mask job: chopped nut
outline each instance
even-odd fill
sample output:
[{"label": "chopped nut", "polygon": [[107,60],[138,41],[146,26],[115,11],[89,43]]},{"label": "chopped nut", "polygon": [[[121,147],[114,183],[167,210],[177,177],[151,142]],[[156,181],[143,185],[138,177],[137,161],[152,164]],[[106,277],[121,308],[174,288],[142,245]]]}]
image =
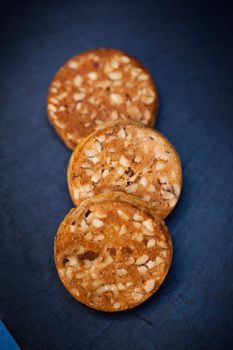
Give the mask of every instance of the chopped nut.
[{"label": "chopped nut", "polygon": [[115,302],[113,305],[114,310],[115,309],[119,309],[121,306],[122,305],[118,302]]},{"label": "chopped nut", "polygon": [[120,57],[120,61],[124,63],[129,63],[130,61],[130,60],[127,56],[123,55]]},{"label": "chopped nut", "polygon": [[74,188],[73,190],[73,194],[75,199],[79,199],[80,195],[80,192],[78,188]]},{"label": "chopped nut", "polygon": [[86,163],[83,163],[83,165],[82,163],[80,167],[85,169],[90,168],[90,164]]},{"label": "chopped nut", "polygon": [[119,138],[120,137],[124,139],[126,138],[126,133],[124,128],[121,128],[117,134]]},{"label": "chopped nut", "polygon": [[69,267],[65,270],[66,276],[68,279],[71,279],[73,275],[73,271],[72,267]]},{"label": "chopped nut", "polygon": [[150,184],[148,188],[148,191],[151,192],[155,192],[156,190],[155,186],[152,184]]},{"label": "chopped nut", "polygon": [[141,102],[145,103],[146,104],[151,104],[154,100],[154,98],[150,96],[142,96],[141,98]]},{"label": "chopped nut", "polygon": [[126,285],[127,288],[131,287],[133,284],[133,282],[127,282]]},{"label": "chopped nut", "polygon": [[138,119],[141,115],[141,113],[139,109],[138,108],[138,107],[131,105],[130,104],[127,108],[127,113],[134,118]]},{"label": "chopped nut", "polygon": [[123,99],[122,99],[121,95],[114,93],[113,92],[110,96],[112,102],[116,104],[120,104],[123,103]]},{"label": "chopped nut", "polygon": [[149,239],[148,243],[147,244],[147,248],[150,248],[154,246],[155,244],[155,239]]},{"label": "chopped nut", "polygon": [[62,93],[58,95],[57,96],[58,101],[59,100],[63,100],[68,94],[66,91]]},{"label": "chopped nut", "polygon": [[116,175],[118,176],[122,176],[124,173],[124,168],[122,167],[118,167],[116,170]]},{"label": "chopped nut", "polygon": [[78,261],[76,257],[75,256],[71,256],[67,259],[69,260],[69,265],[72,266],[77,266],[78,265]]},{"label": "chopped nut", "polygon": [[52,104],[57,104],[60,102],[54,97],[50,97],[50,99],[49,99]]},{"label": "chopped nut", "polygon": [[73,82],[75,86],[80,86],[82,84],[83,80],[82,76],[78,75],[74,78]]},{"label": "chopped nut", "polygon": [[119,276],[123,276],[127,274],[129,272],[127,270],[123,268],[120,268],[116,270],[117,275]]},{"label": "chopped nut", "polygon": [[87,157],[93,157],[97,155],[97,154],[96,150],[91,149],[89,150],[85,150],[85,153]]},{"label": "chopped nut", "polygon": [[70,232],[73,233],[75,232],[75,225],[70,225]]},{"label": "chopped nut", "polygon": [[146,266],[140,265],[142,266],[137,266],[137,271],[142,274],[146,273],[148,270]]},{"label": "chopped nut", "polygon": [[137,258],[136,262],[134,263],[137,265],[142,265],[148,261],[149,259],[148,255],[145,254]]},{"label": "chopped nut", "polygon": [[117,120],[118,118],[118,112],[114,110],[114,111],[111,112],[110,117],[112,120]]},{"label": "chopped nut", "polygon": [[98,76],[96,72],[91,72],[87,74],[88,78],[92,80],[97,80]]},{"label": "chopped nut", "polygon": [[180,186],[177,184],[173,184],[173,187],[176,197],[179,197],[180,193]]},{"label": "chopped nut", "polygon": [[95,164],[98,163],[100,158],[97,156],[95,156],[88,159]]},{"label": "chopped nut", "polygon": [[69,60],[68,65],[71,69],[77,69],[78,67],[78,63],[74,61],[70,61]]},{"label": "chopped nut", "polygon": [[106,237],[102,234],[98,234],[100,235],[96,235],[94,238],[95,243],[96,241],[100,241],[104,239]]},{"label": "chopped nut", "polygon": [[146,265],[147,265],[148,268],[151,269],[155,267],[156,265],[154,261],[150,260],[149,260]]},{"label": "chopped nut", "polygon": [[120,290],[121,291],[126,289],[123,283],[119,282],[117,285],[118,290]]},{"label": "chopped nut", "polygon": [[101,143],[103,143],[104,142],[106,138],[105,135],[101,135],[95,138]]},{"label": "chopped nut", "polygon": [[132,77],[137,77],[142,71],[142,69],[140,68],[134,67],[131,69],[131,73]]},{"label": "chopped nut", "polygon": [[162,176],[158,178],[160,179],[159,180],[160,184],[168,184],[168,180],[167,176]]},{"label": "chopped nut", "polygon": [[123,235],[123,234],[127,233],[127,229],[125,225],[122,225],[119,232],[119,235]]},{"label": "chopped nut", "polygon": [[177,201],[177,198],[175,198],[169,202],[170,209],[171,208],[172,208],[176,205]]},{"label": "chopped nut", "polygon": [[103,80],[105,81],[100,81],[96,83],[96,87],[103,88],[104,89],[108,88],[111,84],[111,81],[109,80]]},{"label": "chopped nut", "polygon": [[128,159],[123,155],[122,155],[119,160],[119,163],[124,167],[129,167],[130,165]]},{"label": "chopped nut", "polygon": [[128,221],[129,220],[129,216],[121,210],[117,210],[118,215],[121,217],[122,217],[123,220]]},{"label": "chopped nut", "polygon": [[93,236],[91,232],[89,232],[85,235],[85,239],[88,240],[92,240],[93,238]]},{"label": "chopped nut", "polygon": [[172,192],[166,191],[162,191],[162,195],[163,199],[168,200],[172,200],[174,198],[174,194]]},{"label": "chopped nut", "polygon": [[120,71],[113,71],[115,72],[110,72],[108,73],[108,77],[112,80],[120,80],[122,77],[122,72]]},{"label": "chopped nut", "polygon": [[85,171],[88,177],[89,175],[90,177],[95,174],[93,170],[89,169],[85,169],[87,170]]},{"label": "chopped nut", "polygon": [[157,162],[156,167],[155,165],[155,170],[158,171],[162,170],[164,167],[164,163],[160,162]]},{"label": "chopped nut", "polygon": [[84,184],[86,185],[79,186],[80,193],[81,192],[89,192],[93,190],[93,186],[90,184]]},{"label": "chopped nut", "polygon": [[106,284],[108,285],[104,285],[98,288],[97,290],[97,294],[103,294],[105,292],[112,291],[110,292],[116,293],[117,289],[116,285],[112,284],[113,285],[108,284],[110,285]]},{"label": "chopped nut", "polygon": [[164,154],[160,156],[160,159],[165,161],[169,160],[169,156],[165,153]]},{"label": "chopped nut", "polygon": [[150,77],[146,74],[141,74],[136,78],[141,81],[148,80],[149,78]]},{"label": "chopped nut", "polygon": [[126,262],[125,264],[128,266],[129,265],[130,265],[134,264],[135,260],[131,255]]},{"label": "chopped nut", "polygon": [[94,174],[91,178],[92,181],[97,184],[100,180],[101,176],[101,174]]},{"label": "chopped nut", "polygon": [[142,228],[141,227],[141,223],[139,222],[134,222],[133,220],[133,226],[138,229]]},{"label": "chopped nut", "polygon": [[167,243],[163,242],[165,241],[159,240],[161,241],[157,241],[156,244],[163,248],[167,249]]},{"label": "chopped nut", "polygon": [[150,219],[145,220],[142,222],[143,226],[151,232],[152,232],[154,231],[152,219],[148,218]]},{"label": "chopped nut", "polygon": [[144,286],[144,290],[148,293],[152,291],[155,285],[155,280],[151,279],[147,281],[146,282]]},{"label": "chopped nut", "polygon": [[104,268],[112,263],[113,259],[111,256],[112,255],[107,255],[102,263],[99,264],[99,268]]},{"label": "chopped nut", "polygon": [[104,178],[108,176],[109,174],[109,170],[107,169],[105,169],[102,174],[103,179]]},{"label": "chopped nut", "polygon": [[143,216],[140,215],[136,213],[135,215],[134,213],[133,220],[138,221],[142,221],[143,220]]},{"label": "chopped nut", "polygon": [[92,222],[92,225],[97,228],[99,228],[103,226],[104,225],[103,221],[102,221],[98,219],[94,219]]},{"label": "chopped nut", "polygon": [[57,107],[52,104],[48,104],[48,109],[51,111],[56,112],[57,111]]},{"label": "chopped nut", "polygon": [[143,298],[143,294],[139,292],[132,292],[131,294],[134,300],[138,301],[142,299]]},{"label": "chopped nut", "polygon": [[155,260],[155,266],[160,265],[162,262],[163,264],[163,259],[161,257],[157,256]]},{"label": "chopped nut", "polygon": [[97,152],[101,152],[102,148],[101,142],[100,144],[97,140],[94,144],[93,148],[94,146],[94,148]]},{"label": "chopped nut", "polygon": [[142,158],[138,156],[135,156],[134,161],[134,162],[139,163],[141,162]]},{"label": "chopped nut", "polygon": [[126,189],[127,192],[130,193],[136,192],[138,188],[138,184],[136,183],[133,184],[128,186]]},{"label": "chopped nut", "polygon": [[82,101],[85,97],[86,95],[85,94],[81,92],[82,93],[74,93],[73,97],[75,101]]},{"label": "chopped nut", "polygon": [[139,182],[142,186],[146,187],[147,185],[147,179],[144,177],[142,177]]}]

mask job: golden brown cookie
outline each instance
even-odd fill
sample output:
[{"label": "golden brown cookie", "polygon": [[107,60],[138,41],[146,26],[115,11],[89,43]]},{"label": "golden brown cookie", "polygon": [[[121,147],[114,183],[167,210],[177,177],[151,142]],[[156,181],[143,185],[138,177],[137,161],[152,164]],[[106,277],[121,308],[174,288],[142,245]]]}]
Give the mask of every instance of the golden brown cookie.
[{"label": "golden brown cookie", "polygon": [[169,269],[172,257],[172,244],[167,228],[162,220],[145,209],[139,201],[126,194],[115,193],[111,194],[100,195],[84,201],[80,206],[71,210],[60,225],[55,240],[54,252],[57,271],[64,286],[77,300],[95,309],[105,311],[122,311],[139,305],[151,296],[159,288],[166,276]]},{"label": "golden brown cookie", "polygon": [[69,191],[73,201],[76,205],[80,204],[82,200],[100,193],[104,193],[116,191],[121,191],[133,194],[141,199],[155,211],[160,217],[164,218],[172,211],[176,204],[180,194],[182,182],[182,171],[179,158],[174,148],[165,137],[158,132],[154,130],[137,123],[128,123],[126,121],[105,126],[101,129],[97,130],[88,137],[76,148],[71,157],[68,169],[68,181]]},{"label": "golden brown cookie", "polygon": [[136,59],[118,50],[102,48],[104,49],[96,49],[82,53],[74,57],[64,64],[59,70],[52,81],[49,90],[47,105],[48,116],[52,124],[67,146],[72,149],[97,126],[104,122],[126,119],[130,119],[138,121],[150,126],[154,125],[155,118],[158,108],[158,94],[151,75],[147,69]]}]

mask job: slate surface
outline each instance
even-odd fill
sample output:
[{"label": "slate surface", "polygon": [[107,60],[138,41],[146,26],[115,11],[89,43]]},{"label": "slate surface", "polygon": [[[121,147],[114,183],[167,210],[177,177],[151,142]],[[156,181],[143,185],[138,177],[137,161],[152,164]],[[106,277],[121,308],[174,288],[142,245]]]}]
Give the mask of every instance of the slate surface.
[{"label": "slate surface", "polygon": [[[1,151],[0,190],[1,209],[0,214],[0,317],[23,349],[36,350],[110,349],[114,350],[233,349],[233,280],[232,275],[233,259],[233,193],[232,188],[233,152],[233,48],[232,44],[233,28],[232,8],[224,2],[186,1],[70,1],[27,2],[1,2],[0,30],[0,147]],[[64,290],[56,274],[53,261],[53,238],[58,225],[72,205],[67,191],[66,178],[66,168],[70,153],[59,140],[47,121],[45,105],[48,84],[58,67],[67,59],[80,51],[99,46],[113,47],[125,50],[142,60],[154,75],[160,92],[161,102],[157,128],[168,137],[178,150],[182,160],[184,175],[184,187],[179,205],[167,221],[173,238],[175,253],[171,271],[161,290],[143,306],[129,312],[111,315],[93,311],[79,304]]]}]

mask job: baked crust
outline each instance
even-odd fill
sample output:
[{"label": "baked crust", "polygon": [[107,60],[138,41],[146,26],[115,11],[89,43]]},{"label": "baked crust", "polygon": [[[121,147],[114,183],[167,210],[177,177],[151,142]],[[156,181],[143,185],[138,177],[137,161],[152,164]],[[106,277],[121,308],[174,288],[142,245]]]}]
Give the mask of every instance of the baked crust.
[{"label": "baked crust", "polygon": [[153,126],[156,116],[159,104],[158,99],[158,92],[151,75],[144,65],[135,58],[121,51],[108,48],[101,48],[84,52],[72,58],[63,65],[58,71],[50,84],[47,102],[47,110],[50,122],[66,145],[72,149],[101,123],[115,120],[130,119],[142,122],[146,125]]},{"label": "baked crust", "polygon": [[74,298],[92,308],[103,311],[120,311],[132,308],[142,303],[155,293],[166,277],[172,260],[172,242],[165,223],[149,209],[144,207],[143,203],[131,195],[114,192],[97,196],[86,200],[78,207],[71,210],[60,225],[55,240],[54,249],[55,263],[60,278],[64,286]]},{"label": "baked crust", "polygon": [[79,145],[75,149],[70,159],[67,173],[68,185],[69,191],[74,204],[79,205],[82,200],[100,193],[119,191],[133,194],[143,201],[146,205],[151,207],[161,218],[165,218],[174,208],[180,195],[182,184],[182,171],[179,157],[173,146],[170,143],[163,135],[156,131],[134,122],[123,121],[116,123],[108,123],[92,133]]}]

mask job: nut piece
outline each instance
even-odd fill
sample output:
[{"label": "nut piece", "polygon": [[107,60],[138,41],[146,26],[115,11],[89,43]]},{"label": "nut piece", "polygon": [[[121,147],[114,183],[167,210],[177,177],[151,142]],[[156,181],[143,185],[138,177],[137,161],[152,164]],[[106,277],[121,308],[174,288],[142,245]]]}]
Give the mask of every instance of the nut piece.
[{"label": "nut piece", "polygon": [[142,221],[143,219],[144,218],[140,215],[136,213],[135,213],[133,217],[133,220],[138,221]]},{"label": "nut piece", "polygon": [[149,239],[148,243],[147,244],[147,248],[151,248],[151,247],[155,246],[155,239]]},{"label": "nut piece", "polygon": [[74,78],[73,82],[74,84],[74,85],[78,87],[82,84],[83,80],[82,76],[78,75]]},{"label": "nut piece", "polygon": [[143,298],[143,294],[139,292],[132,292],[131,294],[134,300],[138,301],[142,299]]},{"label": "nut piece", "polygon": [[130,166],[128,159],[123,155],[122,155],[119,160],[119,162],[122,166],[126,168]]},{"label": "nut piece", "polygon": [[129,272],[127,270],[123,268],[120,268],[116,270],[117,275],[119,276],[123,276],[127,274]]},{"label": "nut piece", "polygon": [[152,219],[148,218],[150,219],[145,220],[142,222],[143,226],[151,232],[152,232],[154,231]]},{"label": "nut piece", "polygon": [[97,80],[98,76],[96,72],[91,72],[87,74],[88,78],[94,81],[95,80]]},{"label": "nut piece", "polygon": [[138,266],[137,269],[139,273],[143,274],[147,272],[148,271],[147,267],[142,265],[143,266]]},{"label": "nut piece", "polygon": [[110,96],[112,103],[116,104],[120,104],[123,103],[123,99],[122,99],[121,95],[114,93],[113,92]]},{"label": "nut piece", "polygon": [[136,262],[134,263],[137,265],[142,265],[146,263],[149,259],[149,256],[145,254],[137,258]]},{"label": "nut piece", "polygon": [[97,228],[99,228],[103,226],[104,225],[103,221],[102,221],[98,219],[94,219],[92,222],[92,225]]},{"label": "nut piece", "polygon": [[122,77],[122,72],[120,71],[116,71],[108,73],[108,77],[112,80],[120,80]]},{"label": "nut piece", "polygon": [[152,291],[155,285],[155,280],[151,279],[147,281],[146,282],[144,286],[144,290],[148,293]]}]

